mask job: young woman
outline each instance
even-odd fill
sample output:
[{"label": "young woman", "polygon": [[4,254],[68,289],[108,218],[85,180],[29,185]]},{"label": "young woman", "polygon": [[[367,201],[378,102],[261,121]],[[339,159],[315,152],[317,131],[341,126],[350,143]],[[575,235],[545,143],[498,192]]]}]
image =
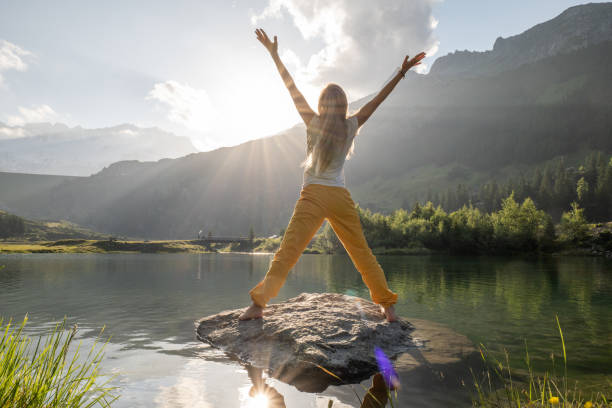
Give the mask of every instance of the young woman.
[{"label": "young woman", "polygon": [[370,291],[371,299],[381,306],[381,311],[389,322],[397,320],[393,305],[397,299],[397,295],[389,290],[384,273],[366,242],[358,214],[349,192],[344,186],[343,166],[346,158],[352,150],[354,138],[360,128],[390,93],[411,67],[419,65],[426,53],[421,53],[409,60],[406,55],[399,71],[373,99],[352,116],[348,116],[348,104],[346,95],[340,86],[333,84],[327,85],[320,94],[317,114],[311,109],[279,57],[277,36],[273,43],[262,29],[256,29],[257,39],[264,45],[271,55],[300,115],[307,127],[307,153],[302,190],[279,248],[264,279],[249,292],[253,303],[240,316],[241,320],[262,318],[263,309],[271,298],[275,297],[284,283],[288,273],[325,219],[329,221],[348,253]]}]

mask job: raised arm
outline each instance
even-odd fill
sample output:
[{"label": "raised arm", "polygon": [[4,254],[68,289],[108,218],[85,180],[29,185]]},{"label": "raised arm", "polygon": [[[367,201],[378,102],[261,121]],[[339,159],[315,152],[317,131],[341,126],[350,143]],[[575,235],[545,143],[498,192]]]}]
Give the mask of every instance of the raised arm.
[{"label": "raised arm", "polygon": [[425,57],[426,53],[422,52],[410,60],[408,56],[405,57],[401,68],[398,72],[383,88],[373,99],[360,108],[358,112],[353,116],[356,116],[358,120],[358,127],[362,126],[391,92],[397,84],[404,76],[408,70],[414,66],[419,65],[421,60]]},{"label": "raised arm", "polygon": [[255,30],[257,38],[266,48],[270,53],[283,81],[289,92],[297,109],[305,124],[309,123],[315,114],[307,102],[303,95],[298,89],[291,76],[278,55],[278,46],[277,37],[274,35],[274,43],[270,40],[265,32],[261,29]]}]

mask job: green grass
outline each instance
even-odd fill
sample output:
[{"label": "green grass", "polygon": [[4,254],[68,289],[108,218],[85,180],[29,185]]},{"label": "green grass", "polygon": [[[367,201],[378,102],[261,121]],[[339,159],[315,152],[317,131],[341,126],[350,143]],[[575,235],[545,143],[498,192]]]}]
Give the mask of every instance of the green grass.
[{"label": "green grass", "polygon": [[12,241],[14,242],[0,241],[0,253],[135,253],[198,253],[215,251],[214,245],[209,249],[192,241],[186,240],[135,241],[121,240],[99,240],[72,239],[68,240],[29,242]]},{"label": "green grass", "polygon": [[24,333],[27,320],[27,315],[19,327],[14,327],[11,321],[5,324],[0,318],[1,335],[0,342],[0,408],[44,408],[67,407],[75,408],[108,407],[119,397],[114,395],[115,388],[108,385],[111,378],[100,374],[100,365],[105,344],[101,345],[96,340],[87,354],[82,358],[81,343],[73,347],[73,341],[77,331],[76,326],[67,330],[65,321],[56,325],[52,333],[40,337],[35,341]]},{"label": "green grass", "polygon": [[480,348],[480,353],[488,368],[479,378],[474,374],[475,397],[472,406],[480,408],[525,408],[529,407],[538,408],[542,407],[559,408],[608,408],[612,407],[603,391],[593,392],[587,395],[583,394],[579,388],[577,382],[570,384],[567,371],[567,357],[565,343],[558,317],[556,317],[563,353],[563,375],[557,375],[554,368],[554,355],[552,355],[552,370],[537,375],[533,369],[527,345],[525,355],[525,367],[521,370],[511,367],[508,353],[504,351],[504,358],[501,362],[482,344]]}]

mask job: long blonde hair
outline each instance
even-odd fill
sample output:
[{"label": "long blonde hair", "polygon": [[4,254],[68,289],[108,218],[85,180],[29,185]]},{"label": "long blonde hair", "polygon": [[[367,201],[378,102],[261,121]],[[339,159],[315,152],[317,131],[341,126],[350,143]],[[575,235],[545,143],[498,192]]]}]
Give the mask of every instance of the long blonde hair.
[{"label": "long blonde hair", "polygon": [[[337,152],[342,151],[345,147],[348,134],[347,123],[348,103],[346,94],[340,86],[336,84],[330,83],[321,91],[318,104],[319,119],[314,126],[307,128],[307,158],[303,165],[313,167],[317,173],[325,171],[330,164]],[[318,135],[315,139],[314,134]]]}]

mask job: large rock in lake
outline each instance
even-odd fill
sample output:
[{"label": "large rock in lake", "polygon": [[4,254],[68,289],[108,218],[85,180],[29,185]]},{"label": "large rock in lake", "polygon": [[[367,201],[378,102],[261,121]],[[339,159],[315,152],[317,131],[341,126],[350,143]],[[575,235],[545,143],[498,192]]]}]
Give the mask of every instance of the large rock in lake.
[{"label": "large rock in lake", "polygon": [[374,354],[374,346],[380,347],[391,359],[417,346],[417,342],[410,336],[415,327],[401,319],[397,322],[387,323],[376,304],[362,299],[340,294],[305,294],[280,303],[270,305],[265,309],[263,319],[239,321],[238,317],[243,309],[222,312],[202,319],[196,322],[197,337],[247,364],[266,369],[271,376],[294,385],[300,390],[318,393],[331,384],[340,382],[324,371],[322,367],[348,383],[358,382],[369,377],[378,370]]}]

